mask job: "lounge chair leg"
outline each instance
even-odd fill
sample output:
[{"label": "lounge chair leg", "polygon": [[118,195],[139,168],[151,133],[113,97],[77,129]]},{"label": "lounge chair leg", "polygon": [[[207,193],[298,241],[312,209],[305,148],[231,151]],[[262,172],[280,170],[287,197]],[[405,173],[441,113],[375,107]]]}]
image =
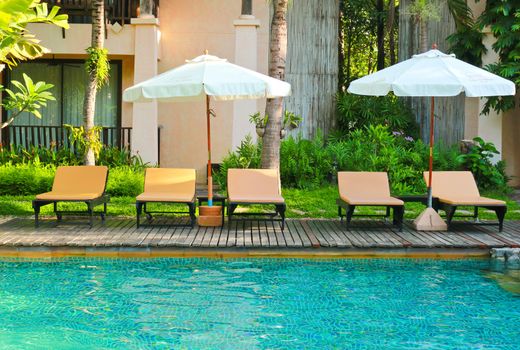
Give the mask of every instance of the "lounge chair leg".
[{"label": "lounge chair leg", "polygon": [[140,226],[140,217],[142,213],[142,209],[143,203],[139,202],[136,202],[136,227],[139,228]]},{"label": "lounge chair leg", "polygon": [[404,210],[404,206],[394,206],[393,209],[393,224],[397,226],[400,232],[401,232],[403,228]]},{"label": "lounge chair leg", "polygon": [[480,221],[478,217],[479,213],[479,208],[480,207],[476,206],[474,208],[474,221],[478,223]]},{"label": "lounge chair leg", "polygon": [[286,205],[284,204],[282,205],[276,205],[276,211],[280,214],[281,218],[281,228],[282,232],[284,231],[285,223],[285,217]]},{"label": "lounge chair leg", "polygon": [[387,221],[390,216],[390,208],[391,210],[390,206],[387,206],[386,209],[385,221]]},{"label": "lounge chair leg", "polygon": [[195,207],[194,203],[187,203],[188,207],[189,207],[190,223],[191,227],[193,228],[195,224],[196,220],[195,213]]},{"label": "lounge chair leg", "polygon": [[107,202],[104,202],[103,205],[103,212],[101,214],[101,219],[104,223],[105,219],[107,212]]},{"label": "lounge chair leg", "polygon": [[355,208],[355,206],[353,205],[349,205],[346,210],[346,226],[348,230]]},{"label": "lounge chair leg", "polygon": [[338,216],[340,217],[340,221],[342,224],[343,220],[343,217],[342,210],[341,206],[338,206]]},{"label": "lounge chair leg", "polygon": [[91,204],[89,203],[87,203],[88,208],[89,220],[89,225],[91,229],[93,226],[93,209]]},{"label": "lounge chair leg", "polygon": [[447,223],[448,229],[450,229],[450,226],[456,210],[457,208],[457,206],[453,206],[449,205],[451,206],[446,206],[445,211],[446,211]]},{"label": "lounge chair leg", "polygon": [[499,223],[499,232],[502,232],[503,228],[503,224],[505,216],[507,211],[507,207],[505,206],[503,207],[497,207],[495,210]]},{"label": "lounge chair leg", "polygon": [[40,206],[38,202],[33,201],[33,206],[35,218],[35,227],[39,227],[39,220]]},{"label": "lounge chair leg", "polygon": [[228,210],[227,208],[228,214],[228,231],[229,233],[231,228],[232,222],[233,219],[232,219],[234,211],[237,207],[237,204],[228,204]]}]

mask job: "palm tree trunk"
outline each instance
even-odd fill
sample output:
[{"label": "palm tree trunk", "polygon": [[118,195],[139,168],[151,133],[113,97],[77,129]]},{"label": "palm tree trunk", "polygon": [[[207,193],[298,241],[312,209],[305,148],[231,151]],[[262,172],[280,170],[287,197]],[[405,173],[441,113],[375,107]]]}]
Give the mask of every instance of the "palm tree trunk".
[{"label": "palm tree trunk", "polygon": [[390,61],[390,65],[394,65],[396,63],[395,40],[395,12],[396,14],[395,0],[389,0],[387,25],[386,29],[389,35],[389,41]]},{"label": "palm tree trunk", "polygon": [[420,18],[419,21],[419,27],[420,33],[419,31],[420,45],[420,50],[422,53],[428,51],[428,39],[427,24],[427,20],[424,18]]},{"label": "palm tree trunk", "polygon": [[385,44],[384,40],[385,36],[385,30],[383,13],[384,13],[384,0],[377,0],[376,4],[377,18],[376,32],[377,44],[377,70],[382,70],[385,66]]},{"label": "palm tree trunk", "polygon": [[[95,65],[89,73],[88,80],[85,92],[85,96],[83,110],[86,142],[89,144],[90,131],[94,126],[94,120],[96,97],[98,83],[96,78],[97,76],[97,69]],[[91,47],[102,48],[104,44],[104,0],[94,0],[92,3],[92,30]],[[93,149],[89,148],[84,158],[85,165],[95,165],[95,157]]]},{"label": "palm tree trunk", "polygon": [[[270,46],[269,75],[280,80],[284,80],[287,48],[287,23],[286,19],[288,4],[288,0],[273,0],[274,13],[271,25]],[[262,168],[279,168],[280,154],[280,133],[282,125],[283,103],[283,98],[267,99],[266,108],[266,112],[268,119],[265,129],[262,146],[262,160],[261,162]]]}]

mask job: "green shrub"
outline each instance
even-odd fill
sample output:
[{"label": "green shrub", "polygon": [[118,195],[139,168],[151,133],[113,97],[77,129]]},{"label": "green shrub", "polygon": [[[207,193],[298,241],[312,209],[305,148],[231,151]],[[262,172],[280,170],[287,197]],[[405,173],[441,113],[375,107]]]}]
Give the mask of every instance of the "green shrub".
[{"label": "green shrub", "polygon": [[[34,195],[45,192],[50,191],[53,183],[56,167],[52,165],[18,164],[16,165],[6,164],[0,166],[0,195]],[[128,167],[118,167],[110,169],[107,185],[107,193],[112,196],[129,196],[134,197],[142,193],[144,178],[144,170],[140,169],[136,169]]]},{"label": "green shrub", "polygon": [[[83,164],[83,157],[75,153],[72,149],[65,146],[56,147],[56,145],[52,145],[48,148],[42,147],[33,147],[25,148],[20,145],[16,146],[12,145],[4,148],[0,148],[0,164],[33,164],[37,165],[44,164],[57,166],[62,165],[79,165]],[[140,156],[132,155],[130,151],[126,149],[119,149],[115,147],[102,147],[97,159],[97,164],[112,167],[130,166],[136,169],[142,169],[145,167]]]},{"label": "green shrub", "polygon": [[403,100],[393,95],[379,96],[381,97],[355,95],[347,93],[340,93],[337,97],[338,119],[338,130],[330,135],[335,139],[343,139],[352,131],[363,129],[371,125],[387,125],[390,131],[400,132],[412,137],[417,138],[418,134],[418,127],[411,109],[405,104]]},{"label": "green shrub", "polygon": [[[428,170],[429,147],[419,140],[415,140],[401,132],[391,132],[388,126],[378,125],[370,125],[360,129],[354,130],[341,140],[330,140],[326,144],[320,135],[313,140],[305,140],[300,137],[294,138],[290,137],[281,143],[280,166],[281,179],[283,186],[304,189],[314,188],[330,182],[335,183],[337,171],[383,171],[388,172],[393,194],[406,194],[425,193],[426,187],[423,178],[423,172]],[[504,164],[500,163],[494,166],[490,164],[488,155],[461,156],[457,148],[434,147],[434,170],[462,170],[461,159],[484,159],[485,174],[492,170],[492,176],[476,175],[480,189],[505,193],[507,178],[504,174]],[[260,164],[261,146],[253,144],[250,138],[247,138],[236,152],[232,152],[224,159],[220,171],[215,174],[215,179],[224,190],[228,168],[258,168]],[[476,154],[483,153],[475,149]]]},{"label": "green shrub", "polygon": [[423,192],[425,188],[422,179],[422,171],[426,170],[427,162],[425,154],[425,148],[422,142],[403,138],[390,132],[386,126],[369,126],[362,129],[353,131],[346,140],[332,143],[327,147],[337,171],[383,171],[388,172],[393,192],[401,194],[419,192]]},{"label": "green shrub", "polygon": [[129,196],[134,197],[143,192],[144,178],[144,171],[142,168],[141,170],[126,166],[127,167],[118,167],[109,169],[109,174],[106,192],[112,196]]},{"label": "green shrub", "polygon": [[55,172],[55,166],[31,165],[26,165],[21,164],[17,165],[0,165],[0,195],[29,195],[46,192],[51,190]]},{"label": "green shrub", "polygon": [[499,153],[494,144],[486,141],[479,137],[473,138],[474,144],[468,153],[459,155],[458,159],[460,163],[466,169],[472,171],[475,177],[475,179],[480,189],[498,191],[503,193],[510,191],[507,183],[509,179],[505,172],[505,162],[501,161],[496,164],[491,163],[492,158]]},{"label": "green shrub", "polygon": [[296,138],[290,137],[281,143],[280,156],[280,172],[282,184],[287,187],[306,188],[314,188],[319,186],[329,179],[332,169],[331,159],[328,153],[322,136],[318,135],[312,140],[303,139],[300,135]]},{"label": "green shrub", "polygon": [[223,160],[219,170],[213,174],[213,178],[223,191],[227,188],[227,171],[231,168],[259,168],[261,163],[261,144],[253,144],[251,136],[248,135],[241,143],[237,150],[229,153]]}]

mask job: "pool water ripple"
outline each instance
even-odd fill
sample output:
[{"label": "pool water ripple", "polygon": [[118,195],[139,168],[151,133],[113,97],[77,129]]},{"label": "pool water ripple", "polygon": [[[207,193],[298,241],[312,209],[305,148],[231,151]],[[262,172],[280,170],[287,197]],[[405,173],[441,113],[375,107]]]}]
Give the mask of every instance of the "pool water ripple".
[{"label": "pool water ripple", "polygon": [[63,258],[48,260],[30,260],[8,259],[0,260],[0,349],[322,349],[518,349],[520,342],[520,295],[505,291],[492,279],[486,277],[487,273],[501,274],[500,268],[485,260],[465,260],[359,259],[347,260],[257,259],[224,260],[204,259],[154,259],[144,260]]}]

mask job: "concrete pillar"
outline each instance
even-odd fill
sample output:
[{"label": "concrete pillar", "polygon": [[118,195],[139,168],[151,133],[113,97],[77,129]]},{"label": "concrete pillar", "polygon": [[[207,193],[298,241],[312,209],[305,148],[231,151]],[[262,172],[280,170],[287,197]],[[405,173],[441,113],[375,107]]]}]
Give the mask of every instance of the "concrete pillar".
[{"label": "concrete pillar", "polygon": [[[257,59],[258,55],[257,40],[257,29],[261,23],[252,15],[241,15],[238,19],[234,21],[235,31],[235,64],[257,71]],[[256,113],[258,110],[256,100],[240,100],[234,101],[233,116],[232,143],[232,149],[235,150],[240,144],[243,139],[249,134],[256,140],[256,135],[255,126],[249,122],[249,115]]]},{"label": "concrete pillar", "polygon": [[[502,121],[503,113],[498,113],[492,109],[488,115],[479,115],[478,120],[478,135],[488,142],[493,142],[500,154],[495,156],[493,160],[496,162],[502,159]],[[483,67],[489,64],[494,63],[499,61],[499,57],[492,47],[496,40],[489,28],[484,28],[483,32],[484,34],[483,43],[487,49],[487,53],[482,56],[482,65]],[[483,110],[486,100],[487,99],[479,99],[479,112]]]},{"label": "concrete pillar", "polygon": [[[131,148],[133,154],[138,154],[145,163],[158,164],[158,111],[157,102],[133,103],[132,141]],[[158,18],[135,18],[131,20],[131,24],[135,26],[135,45],[134,68],[134,85],[157,75],[158,58],[159,53],[158,32]]]}]

